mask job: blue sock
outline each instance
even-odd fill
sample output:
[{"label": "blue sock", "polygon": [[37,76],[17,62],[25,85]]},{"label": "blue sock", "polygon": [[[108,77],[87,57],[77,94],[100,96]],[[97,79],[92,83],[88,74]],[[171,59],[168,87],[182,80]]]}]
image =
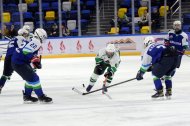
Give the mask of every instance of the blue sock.
[{"label": "blue sock", "polygon": [[163,89],[161,80],[160,79],[156,77],[155,79],[154,77],[154,82],[156,90],[162,90]]},{"label": "blue sock", "polygon": [[30,96],[31,96],[33,89],[34,88],[29,88],[25,86],[25,95]]},{"label": "blue sock", "polygon": [[42,96],[43,95],[43,91],[41,87],[37,89],[34,89],[35,92],[38,97]]},{"label": "blue sock", "polygon": [[165,80],[166,89],[172,88],[172,81],[170,80]]}]

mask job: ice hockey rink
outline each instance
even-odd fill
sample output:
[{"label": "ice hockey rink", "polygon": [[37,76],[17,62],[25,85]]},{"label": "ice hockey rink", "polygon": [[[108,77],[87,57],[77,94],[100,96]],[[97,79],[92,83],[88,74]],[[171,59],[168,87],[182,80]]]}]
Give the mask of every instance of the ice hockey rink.
[{"label": "ice hockey rink", "polygon": [[[171,100],[163,100],[153,101],[150,96],[155,93],[151,73],[146,73],[143,81],[136,81],[136,80],[120,85],[108,89],[111,99],[99,92],[84,96],[79,95],[71,90],[73,86],[81,90],[85,90],[82,86],[83,83],[87,85],[95,64],[94,57],[86,58],[75,58],[53,59],[42,59],[43,69],[37,71],[40,77],[45,94],[53,98],[53,104],[23,104],[22,95],[22,90],[24,86],[24,82],[15,72],[10,81],[7,82],[0,96],[0,126],[190,126],[190,85],[189,81],[190,67],[190,57],[184,56],[182,62],[181,68],[177,70],[177,72],[173,80],[173,95]],[[121,57],[122,61],[114,77],[112,84],[127,80],[135,77],[140,65],[140,56],[126,56]],[[101,88],[102,85],[103,77],[100,77],[93,89]],[[0,72],[2,75],[3,65],[3,60],[0,63],[1,68]]]}]

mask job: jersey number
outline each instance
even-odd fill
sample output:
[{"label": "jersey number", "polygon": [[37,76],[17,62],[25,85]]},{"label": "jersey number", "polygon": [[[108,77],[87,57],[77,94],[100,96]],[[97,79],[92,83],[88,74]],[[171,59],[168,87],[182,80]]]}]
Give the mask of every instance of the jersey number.
[{"label": "jersey number", "polygon": [[31,46],[29,47],[33,47],[31,48],[36,49],[37,45],[33,43],[29,45]]}]

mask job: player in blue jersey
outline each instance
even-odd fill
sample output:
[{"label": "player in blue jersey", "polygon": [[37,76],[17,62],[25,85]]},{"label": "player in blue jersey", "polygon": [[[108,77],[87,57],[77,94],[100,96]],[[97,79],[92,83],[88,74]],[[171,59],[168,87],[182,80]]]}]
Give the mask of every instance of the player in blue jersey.
[{"label": "player in blue jersey", "polygon": [[155,86],[156,90],[156,92],[153,96],[152,94],[152,98],[159,98],[164,96],[162,83],[160,79],[161,77],[165,76],[166,93],[165,94],[166,97],[170,97],[172,94],[172,85],[171,74],[175,69],[177,65],[176,61],[178,57],[177,54],[176,50],[173,48],[167,47],[161,44],[156,44],[154,40],[154,38],[149,36],[150,37],[146,37],[144,41],[144,46],[146,47],[143,56],[142,63],[141,67],[136,76],[137,80],[142,80],[143,78],[144,73],[151,67],[152,67],[152,73]]},{"label": "player in blue jersey", "polygon": [[3,74],[0,79],[0,94],[2,90],[2,88],[3,88],[5,84],[7,79],[10,80],[10,76],[11,76],[14,70],[13,69],[11,65],[11,58],[15,49],[16,48],[20,47],[22,45],[23,41],[26,41],[26,37],[27,39],[29,32],[24,29],[19,29],[18,33],[19,35],[11,39],[9,43],[8,42],[8,47],[5,58],[4,65]]},{"label": "player in blue jersey", "polygon": [[[25,91],[23,91],[23,97],[24,103],[35,103],[39,101],[45,103],[50,103],[52,102],[52,98],[46,96],[43,92],[40,81],[39,76],[34,72],[33,68],[40,69],[41,69],[41,58],[37,56],[38,51],[40,47],[41,47],[43,42],[45,42],[47,35],[46,31],[43,29],[39,28],[35,30],[34,35],[30,42],[23,44],[22,47],[16,49],[12,57],[12,66],[15,71],[26,81],[25,86]],[[38,98],[34,97],[31,96],[32,92],[33,91],[34,91]]]},{"label": "player in blue jersey", "polygon": [[189,47],[188,42],[188,35],[184,32],[182,30],[181,21],[174,21],[173,26],[173,30],[169,31],[168,34],[168,35],[165,41],[165,45],[167,46],[171,46],[175,47],[176,51],[177,49],[178,59],[178,63],[177,68],[181,67],[180,66],[182,57],[186,49]]}]

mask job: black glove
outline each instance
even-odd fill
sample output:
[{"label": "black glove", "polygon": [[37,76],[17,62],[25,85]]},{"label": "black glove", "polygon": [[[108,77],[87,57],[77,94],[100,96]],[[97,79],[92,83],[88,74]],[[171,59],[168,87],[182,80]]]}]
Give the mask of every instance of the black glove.
[{"label": "black glove", "polygon": [[137,81],[138,80],[142,80],[143,78],[144,72],[143,72],[140,70],[139,70],[136,76]]},{"label": "black glove", "polygon": [[33,64],[34,69],[41,69],[42,68],[41,61],[39,57],[36,56],[32,58],[31,60],[32,66]]},{"label": "black glove", "polygon": [[112,72],[108,71],[104,74],[104,77],[111,77],[113,75]]}]

